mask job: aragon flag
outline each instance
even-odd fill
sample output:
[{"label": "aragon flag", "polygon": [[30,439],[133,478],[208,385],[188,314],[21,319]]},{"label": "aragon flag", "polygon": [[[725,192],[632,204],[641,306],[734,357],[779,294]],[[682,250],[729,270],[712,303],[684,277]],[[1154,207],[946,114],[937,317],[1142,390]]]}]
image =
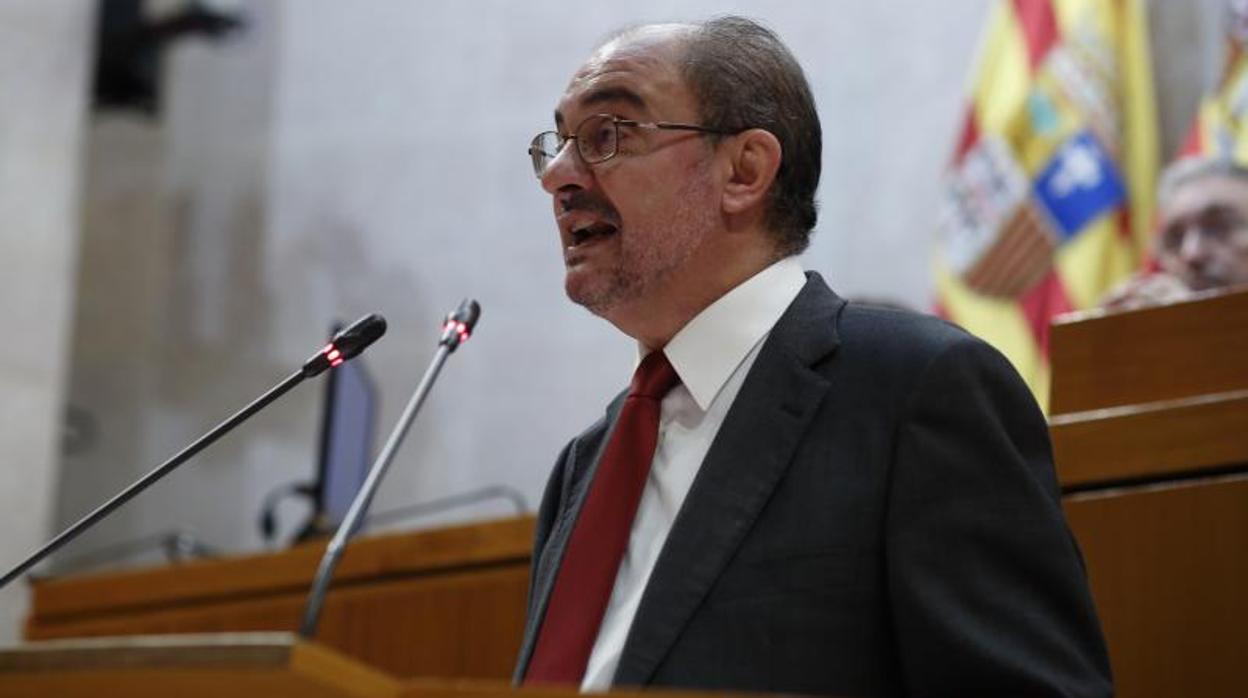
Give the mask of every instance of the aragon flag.
[{"label": "aragon flag", "polygon": [[966,115],[945,181],[935,260],[937,312],[996,346],[1011,360],[1047,411],[1049,382],[1048,341],[1050,319],[1060,313],[1093,306],[1106,291],[1132,274],[1144,259],[1149,241],[1158,153],[1156,120],[1145,5],[1142,0],[999,0],[992,8],[981,46]]},{"label": "aragon flag", "polygon": [[1183,146],[1180,158],[1196,156],[1231,160],[1243,166],[1248,166],[1248,47],[1248,0],[1230,0],[1228,4],[1225,40],[1225,61],[1220,78],[1214,90],[1202,101]]}]

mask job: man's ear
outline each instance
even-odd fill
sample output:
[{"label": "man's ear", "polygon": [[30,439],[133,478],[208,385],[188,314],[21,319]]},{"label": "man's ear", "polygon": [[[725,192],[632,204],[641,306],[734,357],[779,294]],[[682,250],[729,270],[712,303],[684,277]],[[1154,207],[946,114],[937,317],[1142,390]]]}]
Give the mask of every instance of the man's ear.
[{"label": "man's ear", "polygon": [[722,201],[725,213],[733,215],[749,211],[755,207],[764,206],[769,191],[775,179],[783,156],[781,144],[773,134],[763,129],[750,129],[735,136],[730,145],[730,171],[724,189]]}]

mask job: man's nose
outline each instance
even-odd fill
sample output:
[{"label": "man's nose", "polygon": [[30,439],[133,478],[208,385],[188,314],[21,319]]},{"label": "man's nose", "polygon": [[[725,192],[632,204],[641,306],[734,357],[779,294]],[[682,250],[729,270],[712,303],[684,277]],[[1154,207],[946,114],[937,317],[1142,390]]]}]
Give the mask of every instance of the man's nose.
[{"label": "man's nose", "polygon": [[1183,231],[1183,235],[1179,249],[1179,256],[1184,262],[1189,264],[1203,262],[1209,253],[1209,241],[1205,230],[1200,225],[1190,225]]},{"label": "man's nose", "polygon": [[576,151],[576,141],[569,139],[548,163],[540,179],[542,187],[549,193],[553,195],[560,191],[566,190],[571,187],[588,188],[592,173]]}]

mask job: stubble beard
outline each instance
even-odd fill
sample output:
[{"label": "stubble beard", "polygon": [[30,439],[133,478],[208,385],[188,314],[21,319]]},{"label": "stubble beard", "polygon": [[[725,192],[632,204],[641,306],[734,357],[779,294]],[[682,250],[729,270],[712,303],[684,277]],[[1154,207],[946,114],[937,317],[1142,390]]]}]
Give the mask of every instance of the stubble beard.
[{"label": "stubble beard", "polygon": [[680,202],[674,216],[666,221],[635,229],[623,227],[618,231],[620,250],[618,264],[600,273],[601,278],[567,289],[568,298],[598,316],[607,317],[614,311],[645,296],[679,270],[693,255],[701,243],[713,230],[715,215],[709,195],[711,190],[709,172],[700,168],[676,194],[675,200]]}]

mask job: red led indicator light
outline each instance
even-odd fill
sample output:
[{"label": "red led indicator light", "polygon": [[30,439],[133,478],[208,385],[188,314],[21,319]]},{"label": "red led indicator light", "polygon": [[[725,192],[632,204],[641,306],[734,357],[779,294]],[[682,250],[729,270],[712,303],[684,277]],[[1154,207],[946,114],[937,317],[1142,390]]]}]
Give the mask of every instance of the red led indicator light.
[{"label": "red led indicator light", "polygon": [[443,326],[443,332],[453,332],[458,338],[459,344],[465,341],[471,336],[467,325],[463,322],[452,319],[448,319]]},{"label": "red led indicator light", "polygon": [[326,355],[328,359],[332,362],[341,359],[341,352],[336,348],[332,348]]}]

